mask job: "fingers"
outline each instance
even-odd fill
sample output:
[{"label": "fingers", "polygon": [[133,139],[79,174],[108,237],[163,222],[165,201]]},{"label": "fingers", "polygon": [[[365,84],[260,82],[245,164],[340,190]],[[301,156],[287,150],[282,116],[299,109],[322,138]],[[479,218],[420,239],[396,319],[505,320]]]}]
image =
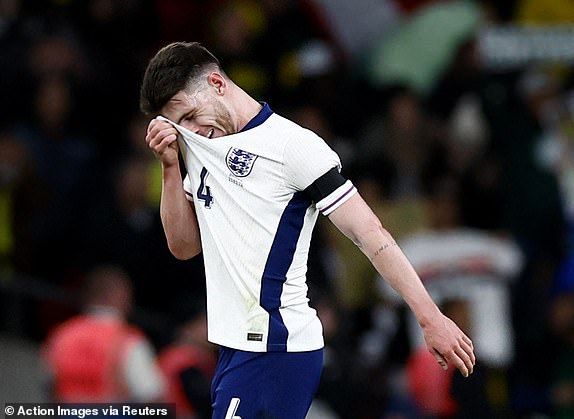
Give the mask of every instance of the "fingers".
[{"label": "fingers", "polygon": [[447,370],[448,369],[448,365],[447,361],[437,350],[433,348],[431,351],[432,355],[434,356],[437,361],[437,362],[441,367],[443,370]]},{"label": "fingers", "polygon": [[448,352],[441,354],[434,348],[430,351],[435,357],[440,366],[445,370],[448,368],[447,361],[456,367],[464,377],[468,377],[473,371],[476,360],[473,350],[472,343],[469,338],[458,340],[458,345],[456,345]]},{"label": "fingers", "polygon": [[471,340],[465,335],[464,335],[462,340],[460,343],[461,348],[469,355],[472,366],[474,366],[476,362],[476,358],[474,352],[474,347]]},{"label": "fingers", "polygon": [[155,136],[150,138],[148,142],[148,146],[157,153],[163,153],[167,147],[168,147],[177,140],[177,133],[174,133],[169,130],[162,130]]},{"label": "fingers", "polygon": [[146,139],[148,146],[155,152],[159,154],[163,153],[169,146],[177,140],[178,133],[176,129],[170,124],[168,122],[154,119],[149,123]]},{"label": "fingers", "polygon": [[163,137],[170,134],[175,134],[177,137],[177,130],[169,123],[165,121],[161,120],[154,119],[149,123],[146,138],[149,144],[149,142],[160,135]]},{"label": "fingers", "polygon": [[160,119],[154,118],[149,122],[147,131],[148,135],[152,130],[159,130],[164,129],[169,127],[173,127],[171,123],[167,121]]},{"label": "fingers", "polygon": [[471,359],[470,355],[466,352],[460,347],[457,347],[454,352],[456,359],[454,363],[462,374],[463,376],[468,377],[473,371],[474,364]]}]

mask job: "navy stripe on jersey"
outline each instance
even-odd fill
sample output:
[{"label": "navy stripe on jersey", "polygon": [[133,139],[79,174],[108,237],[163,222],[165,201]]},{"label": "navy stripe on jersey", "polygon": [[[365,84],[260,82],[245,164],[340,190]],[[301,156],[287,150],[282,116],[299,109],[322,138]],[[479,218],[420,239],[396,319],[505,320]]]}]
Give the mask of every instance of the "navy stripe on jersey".
[{"label": "navy stripe on jersey", "polygon": [[256,127],[264,123],[273,113],[268,104],[264,102],[262,102],[263,107],[256,116],[249,121],[245,127],[240,130],[240,132],[244,132],[248,130]]},{"label": "navy stripe on jersey", "polygon": [[282,214],[268,257],[262,278],[261,291],[261,306],[270,314],[267,350],[271,352],[281,352],[287,350],[287,342],[288,332],[280,313],[282,288],[288,271],[292,263],[300,233],[303,227],[306,211],[312,203],[300,192],[296,192]]}]

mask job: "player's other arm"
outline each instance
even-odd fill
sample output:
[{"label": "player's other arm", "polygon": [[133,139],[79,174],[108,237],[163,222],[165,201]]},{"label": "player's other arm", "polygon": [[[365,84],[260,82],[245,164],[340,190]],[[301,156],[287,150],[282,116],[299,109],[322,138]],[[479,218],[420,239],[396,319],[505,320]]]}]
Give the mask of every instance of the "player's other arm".
[{"label": "player's other arm", "polygon": [[398,292],[413,311],[423,331],[428,349],[434,355],[438,362],[445,370],[449,362],[458,368],[463,376],[467,376],[472,372],[475,359],[472,342],[458,327],[452,320],[442,314],[429,295],[412,266],[389,232],[384,229],[378,218],[372,211],[358,193],[357,193],[328,215],[330,220],[349,238],[353,241],[370,260],[373,265],[385,280]]},{"label": "player's other arm", "polygon": [[162,190],[160,208],[160,214],[169,249],[174,256],[181,260],[190,259],[201,252],[201,243],[198,224],[193,204],[187,200],[184,192],[181,172],[179,167],[177,137],[178,133],[172,125],[164,121],[154,119],[149,123],[146,141],[162,165]]}]

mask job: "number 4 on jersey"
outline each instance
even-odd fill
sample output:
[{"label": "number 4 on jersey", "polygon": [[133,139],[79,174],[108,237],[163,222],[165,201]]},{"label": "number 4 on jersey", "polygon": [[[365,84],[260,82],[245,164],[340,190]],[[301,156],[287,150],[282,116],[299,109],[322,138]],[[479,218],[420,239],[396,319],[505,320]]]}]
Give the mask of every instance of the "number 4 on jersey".
[{"label": "number 4 on jersey", "polygon": [[210,191],[210,187],[206,185],[206,178],[208,177],[209,173],[205,167],[203,167],[200,176],[200,183],[199,187],[197,191],[197,198],[205,202],[205,207],[210,208],[213,201],[213,197]]},{"label": "number 4 on jersey", "polygon": [[225,419],[243,419],[239,416],[236,416],[235,413],[236,413],[240,403],[240,399],[238,398],[232,398],[226,414]]}]

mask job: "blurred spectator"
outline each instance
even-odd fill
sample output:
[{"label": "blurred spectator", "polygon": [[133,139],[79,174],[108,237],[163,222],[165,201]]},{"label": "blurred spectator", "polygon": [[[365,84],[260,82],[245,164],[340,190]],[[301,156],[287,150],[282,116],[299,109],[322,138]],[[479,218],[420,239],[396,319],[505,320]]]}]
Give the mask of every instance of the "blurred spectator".
[{"label": "blurred spectator", "polygon": [[502,169],[499,156],[493,149],[491,143],[492,127],[486,117],[481,90],[486,77],[479,57],[476,40],[471,40],[460,45],[444,76],[436,84],[432,92],[427,96],[425,106],[427,112],[429,135],[443,161],[444,165],[461,177],[460,199],[462,222],[469,227],[494,231],[503,229],[503,203],[506,198],[503,193],[502,180]]},{"label": "blurred spectator", "polygon": [[376,109],[360,134],[362,139],[358,147],[358,164],[388,164],[391,168],[392,177],[388,179],[386,195],[392,199],[419,196],[421,191],[421,171],[429,154],[429,145],[423,130],[423,114],[419,96],[413,91],[404,85],[392,85],[380,92],[382,105]]},{"label": "blurred spectator", "polygon": [[284,106],[298,106],[303,102],[319,106],[326,113],[331,123],[337,123],[339,118],[346,119],[351,110],[346,105],[346,93],[350,92],[348,80],[343,75],[343,58],[338,45],[327,28],[318,9],[310,1],[304,0],[297,1],[289,0],[266,0],[262,2],[267,22],[266,31],[258,36],[258,51],[264,59],[265,66],[271,71],[269,102]]},{"label": "blurred spectator", "polygon": [[85,78],[87,70],[84,52],[71,35],[65,34],[52,34],[48,33],[37,37],[31,45],[28,51],[28,67],[30,71],[36,79],[67,79],[79,82]]},{"label": "blurred spectator", "polygon": [[236,80],[255,98],[279,104],[291,104],[295,96],[306,80],[311,79],[317,83],[311,83],[305,88],[323,92],[318,95],[310,94],[307,90],[307,96],[319,100],[325,100],[324,96],[334,93],[331,89],[322,89],[323,83],[317,81],[324,75],[332,71],[336,65],[336,53],[327,35],[314,19],[313,10],[304,2],[289,0],[275,0],[256,2],[249,0],[231,0],[220,2],[211,12],[206,38],[229,75]]},{"label": "blurred spectator", "polygon": [[[139,89],[138,83],[133,83],[133,77],[140,72],[153,48],[158,35],[158,22],[156,16],[155,2],[136,0],[118,2],[111,0],[88,0],[74,3],[74,16],[75,30],[83,45],[83,51],[89,60],[89,65],[98,70],[90,74],[97,88],[91,92],[97,103],[107,106],[107,116],[117,122],[121,123],[121,116],[132,108],[130,104]],[[114,115],[111,109],[120,111],[121,115]]]},{"label": "blurred spectator", "polygon": [[[88,200],[82,197],[82,192],[90,189],[96,155],[96,149],[93,140],[74,124],[76,106],[73,88],[67,80],[59,77],[54,78],[50,77],[39,81],[33,100],[34,110],[30,120],[24,121],[16,126],[14,133],[27,149],[32,163],[46,190],[46,204],[34,219],[29,220],[31,234],[33,238],[33,256],[22,268],[28,273],[39,274],[53,278],[65,278],[68,273],[73,270],[74,265],[69,263],[71,254],[75,256],[73,242],[76,238],[76,216],[84,211],[84,205]],[[67,253],[67,264],[62,264],[62,253]]]},{"label": "blurred spectator", "polygon": [[212,11],[209,38],[215,52],[225,67],[228,74],[240,84],[245,86],[246,90],[255,97],[262,100],[269,100],[267,97],[269,92],[272,74],[266,66],[265,61],[266,57],[259,51],[258,38],[268,23],[261,7],[250,1],[233,0],[224,2]]},{"label": "blurred spectator", "polygon": [[43,355],[51,380],[51,393],[53,401],[62,402],[120,402],[130,401],[145,402],[160,401],[164,394],[164,379],[159,369],[151,346],[141,331],[135,327],[128,324],[125,319],[132,306],[132,285],[127,275],[116,266],[98,266],[87,276],[84,292],[85,312],[70,319],[55,328],[49,335],[45,343]]},{"label": "blurred spectator", "polygon": [[[168,389],[166,401],[176,403],[177,419],[211,419],[211,410],[210,383],[214,374],[217,360],[216,347],[207,341],[207,320],[204,307],[198,307],[194,310],[187,309],[185,319],[178,325],[175,340],[161,351],[158,357],[160,367],[167,378]],[[188,301],[187,306],[193,308],[194,302]]]}]

